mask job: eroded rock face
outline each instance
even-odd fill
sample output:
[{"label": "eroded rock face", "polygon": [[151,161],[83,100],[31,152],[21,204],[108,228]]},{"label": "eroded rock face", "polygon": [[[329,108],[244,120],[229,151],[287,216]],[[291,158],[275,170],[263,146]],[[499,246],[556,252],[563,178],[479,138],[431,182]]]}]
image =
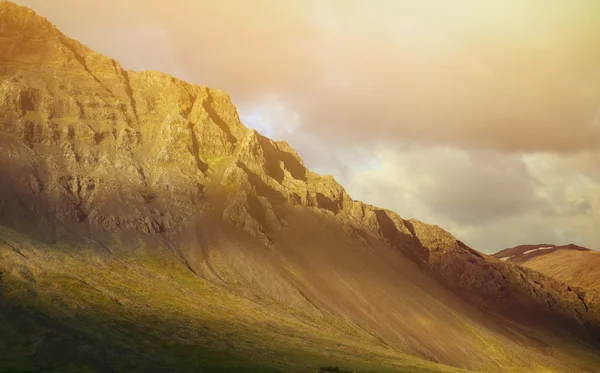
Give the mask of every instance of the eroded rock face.
[{"label": "eroded rock face", "polygon": [[[161,73],[124,71],[117,62],[101,55],[66,37],[47,21],[25,8],[2,2],[0,36],[7,41],[0,53],[2,83],[0,87],[0,129],[6,148],[15,147],[18,157],[5,152],[3,161],[13,169],[15,175],[30,171],[40,174],[33,180],[5,180],[21,200],[33,193],[43,199],[53,199],[54,217],[60,220],[84,221],[110,231],[121,229],[138,229],[148,233],[170,230],[200,209],[206,188],[225,161],[226,165],[222,185],[228,187],[230,203],[224,215],[228,221],[232,221],[231,211],[236,206],[248,204],[246,195],[252,195],[262,201],[271,226],[277,226],[270,200],[280,198],[290,203],[339,212],[344,201],[349,199],[342,188],[330,177],[321,177],[307,171],[297,153],[286,142],[274,142],[243,126],[229,97],[221,91],[192,85]],[[159,202],[170,213],[158,216],[150,210]],[[271,228],[255,228],[265,231]]]},{"label": "eroded rock face", "polygon": [[[33,194],[44,200],[52,200],[52,216],[59,220],[85,222],[107,230],[132,229],[153,232],[172,230],[200,209],[204,202],[207,185],[217,180],[226,191],[227,206],[223,211],[224,218],[238,226],[243,226],[256,236],[266,235],[270,229],[279,229],[283,218],[277,216],[272,206],[281,203],[307,206],[353,220],[350,210],[355,203],[331,176],[323,177],[308,171],[295,151],[286,142],[274,142],[242,126],[235,108],[226,94],[218,90],[191,85],[162,73],[124,71],[117,62],[101,55],[66,37],[47,21],[24,8],[2,3],[0,36],[8,41],[0,54],[2,83],[0,87],[0,130],[7,148],[14,147],[18,155],[3,154],[16,179],[6,182],[21,201]],[[19,180],[17,175],[29,172],[39,175],[32,180]],[[263,209],[251,209],[242,206],[255,205],[250,198],[257,200]],[[155,213],[158,205],[169,214]],[[239,212],[247,218],[233,217],[233,211]],[[253,214],[265,214],[264,219]],[[5,213],[5,222],[11,218]]]},{"label": "eroded rock face", "polygon": [[[4,203],[1,220],[8,222],[12,220],[10,206],[35,196],[46,203],[33,205],[31,215],[47,215],[60,221],[80,221],[108,230],[130,229],[153,233],[175,229],[198,209],[208,182],[212,158],[232,155],[237,143],[246,133],[228,96],[221,91],[192,85],[163,74],[151,72],[139,73],[124,71],[117,62],[95,52],[63,35],[47,21],[25,8],[2,1],[0,5],[0,36],[3,40],[0,56],[0,140],[6,150],[0,154],[0,160],[7,175],[2,187]],[[26,173],[32,175],[26,180],[21,179]]]},{"label": "eroded rock face", "polygon": [[64,227],[73,225],[109,233],[128,231],[167,236],[180,232],[193,216],[208,210],[268,246],[273,246],[273,233],[291,229],[281,211],[283,206],[315,211],[332,218],[353,238],[369,246],[369,240],[383,240],[449,287],[480,307],[502,311],[516,305],[538,309],[595,330],[600,325],[598,297],[595,293],[572,288],[533,272],[499,261],[470,249],[441,228],[402,218],[395,213],[353,200],[331,176],[321,176],[307,170],[297,153],[286,142],[275,142],[243,126],[229,97],[220,90],[192,85],[161,73],[124,71],[117,62],[95,52],[63,35],[47,21],[24,8],[5,2],[0,2],[0,128],[0,223],[23,231],[29,231],[50,242],[64,233]]}]

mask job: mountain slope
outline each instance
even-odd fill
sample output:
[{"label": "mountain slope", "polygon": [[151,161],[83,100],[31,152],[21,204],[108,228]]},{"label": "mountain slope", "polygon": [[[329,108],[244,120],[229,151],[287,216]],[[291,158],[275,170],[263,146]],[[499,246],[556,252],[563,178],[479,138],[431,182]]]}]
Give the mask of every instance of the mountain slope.
[{"label": "mountain slope", "polygon": [[492,256],[502,261],[507,261],[518,264],[524,263],[534,258],[547,255],[562,250],[588,252],[592,250],[572,244],[560,246],[549,244],[540,244],[538,245],[522,245],[502,250]]},{"label": "mountain slope", "polygon": [[307,171],[297,153],[286,142],[275,142],[243,126],[229,97],[219,90],[195,86],[160,73],[124,71],[119,64],[62,35],[51,23],[26,8],[0,1],[0,188],[0,318],[5,320],[0,338],[0,370],[48,368],[67,371],[309,371],[328,365],[376,371],[588,371],[599,371],[600,299],[594,290],[575,288],[525,268],[476,252],[439,227],[401,218],[395,213],[353,200],[334,179]]},{"label": "mountain slope", "polygon": [[563,246],[547,245],[526,245],[511,249],[503,250],[493,256],[502,260],[506,260],[517,263],[525,267],[533,269],[546,275],[574,286],[599,290],[600,288],[600,254],[598,252],[571,244]]}]

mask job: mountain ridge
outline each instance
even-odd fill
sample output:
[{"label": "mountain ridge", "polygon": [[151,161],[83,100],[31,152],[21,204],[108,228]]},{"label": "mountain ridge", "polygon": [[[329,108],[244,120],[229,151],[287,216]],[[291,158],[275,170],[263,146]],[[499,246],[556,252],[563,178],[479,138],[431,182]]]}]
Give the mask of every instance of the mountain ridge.
[{"label": "mountain ridge", "polygon": [[571,285],[583,288],[592,289],[600,289],[600,271],[598,271],[600,260],[600,254],[596,251],[573,244],[564,245],[560,246],[544,244],[542,245],[523,245],[503,250],[493,255],[498,259],[508,261],[534,270]]},{"label": "mountain ridge", "polygon": [[[352,199],[333,177],[311,173],[288,143],[273,141],[243,126],[229,96],[220,90],[192,85],[162,73],[124,71],[119,64],[64,36],[49,22],[26,8],[0,1],[0,145],[0,168],[5,176],[0,183],[1,262],[3,300],[50,316],[44,325],[66,317],[94,347],[106,339],[85,333],[88,324],[99,334],[113,335],[98,320],[113,316],[129,328],[139,318],[174,323],[159,314],[177,314],[173,328],[207,322],[217,335],[205,340],[199,328],[181,332],[185,340],[198,351],[221,340],[219,333],[252,339],[252,334],[261,333],[314,356],[321,354],[304,341],[313,340],[321,328],[340,338],[339,347],[327,336],[320,336],[314,346],[324,346],[343,362],[354,350],[365,362],[372,353],[384,367],[400,361],[442,371],[444,364],[459,369],[502,371],[508,366],[525,371],[546,367],[594,371],[594,364],[553,357],[577,355],[561,345],[571,341],[586,349],[598,342],[600,326],[600,296],[593,290],[575,288],[528,269],[505,263],[468,247],[438,226],[430,225]],[[118,353],[111,349],[91,347],[93,360],[118,362]],[[169,341],[169,331],[154,325],[140,335],[151,335],[153,330]],[[264,356],[244,344],[233,351],[252,351],[259,356]],[[232,331],[222,325],[221,318],[240,328]],[[439,334],[464,345],[445,342],[434,335]],[[212,309],[201,310],[203,299],[209,299]],[[247,330],[238,325],[240,319],[253,327]],[[278,368],[289,367],[290,361],[278,361]],[[96,316],[97,310],[108,310],[107,316]],[[73,346],[76,356],[88,356]],[[524,348],[532,355],[521,356]]]},{"label": "mountain ridge", "polygon": [[494,257],[504,261],[508,261],[519,264],[535,257],[552,253],[558,250],[592,251],[590,249],[570,243],[565,245],[543,244],[529,244],[521,245],[510,248],[504,249],[492,255]]}]

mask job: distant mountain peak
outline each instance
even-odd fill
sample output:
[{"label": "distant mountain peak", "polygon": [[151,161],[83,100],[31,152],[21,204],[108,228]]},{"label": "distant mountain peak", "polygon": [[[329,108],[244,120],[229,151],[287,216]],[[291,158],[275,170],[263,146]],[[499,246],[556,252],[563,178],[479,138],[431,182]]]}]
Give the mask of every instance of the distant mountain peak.
[{"label": "distant mountain peak", "polygon": [[544,244],[526,245],[520,245],[515,247],[502,250],[492,256],[503,261],[508,261],[516,263],[521,263],[538,256],[547,255],[559,250],[591,251],[590,249],[576,245],[572,243],[565,245]]},{"label": "distant mountain peak", "polygon": [[494,255],[498,260],[508,261],[519,265],[523,267],[530,268],[575,287],[600,290],[600,253],[593,250],[570,243],[562,246],[543,244],[545,245],[523,245],[513,248],[504,250]]}]

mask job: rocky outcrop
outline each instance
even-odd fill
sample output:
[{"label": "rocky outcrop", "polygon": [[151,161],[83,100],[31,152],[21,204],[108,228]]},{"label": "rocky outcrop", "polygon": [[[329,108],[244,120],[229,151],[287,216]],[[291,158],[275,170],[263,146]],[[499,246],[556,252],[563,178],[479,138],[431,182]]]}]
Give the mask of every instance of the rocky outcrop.
[{"label": "rocky outcrop", "polygon": [[[354,222],[356,211],[370,208],[353,201],[331,176],[321,176],[307,170],[296,152],[286,142],[275,142],[245,128],[228,96],[221,91],[192,85],[161,73],[124,71],[117,62],[95,52],[63,35],[47,21],[26,9],[4,2],[0,7],[2,25],[0,36],[9,42],[1,54],[3,83],[0,87],[0,131],[6,142],[19,149],[19,155],[8,160],[16,175],[33,168],[38,175],[34,185],[29,181],[11,180],[11,186],[18,185],[18,199],[24,200],[35,194],[41,199],[54,200],[52,216],[61,221],[78,221],[98,226],[109,231],[131,229],[157,233],[172,230],[203,207],[208,184],[219,182],[227,192],[228,206],[224,211],[225,219],[262,236],[282,223],[272,206],[281,203],[310,207],[329,214],[340,215],[350,226],[361,226],[360,221]],[[244,206],[252,204],[249,196],[260,202],[269,223]],[[248,218],[243,224],[232,217],[232,211],[246,211]],[[158,216],[153,211],[159,206],[169,212]],[[5,210],[2,221],[12,220]]]},{"label": "rocky outcrop", "polygon": [[[161,73],[124,71],[117,62],[101,55],[62,34],[46,20],[25,8],[4,1],[0,5],[0,36],[3,41],[0,51],[0,134],[3,147],[10,150],[0,154],[1,162],[8,174],[2,185],[4,205],[0,213],[0,220],[7,223],[14,220],[11,206],[34,199],[45,202],[31,205],[30,216],[44,215],[62,222],[81,222],[110,231],[129,229],[152,233],[178,229],[182,222],[199,209],[215,156],[231,156],[237,142],[248,130],[240,124],[235,108],[226,94],[218,90],[194,86]],[[20,180],[23,174],[33,175],[26,180]]]}]

